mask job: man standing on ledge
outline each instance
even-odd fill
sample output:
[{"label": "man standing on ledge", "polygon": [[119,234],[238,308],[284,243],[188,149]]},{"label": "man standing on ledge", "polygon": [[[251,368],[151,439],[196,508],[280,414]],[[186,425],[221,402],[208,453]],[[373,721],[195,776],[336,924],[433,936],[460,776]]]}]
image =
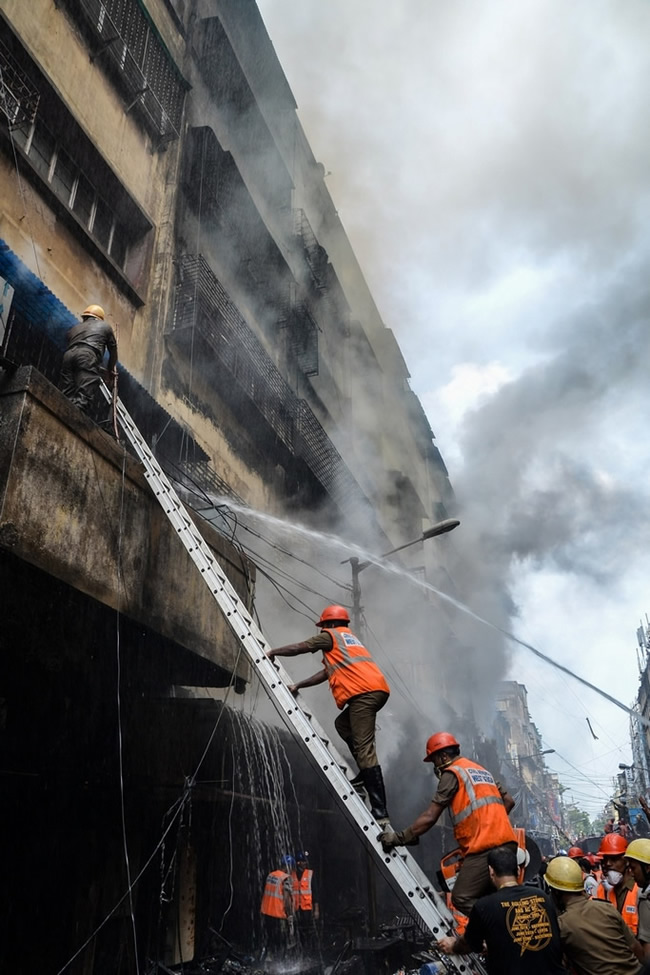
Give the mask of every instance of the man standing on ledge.
[{"label": "man standing on ledge", "polygon": [[70,329],[67,334],[67,348],[64,355],[60,381],[61,390],[67,398],[84,412],[88,412],[100,380],[100,367],[105,353],[108,348],[109,356],[107,368],[112,377],[116,374],[117,360],[117,342],[112,328],[105,320],[104,310],[98,305],[89,305],[81,315],[81,322]]},{"label": "man standing on ledge", "polygon": [[312,676],[289,686],[290,692],[295,695],[299,689],[314,686],[328,681],[337,706],[342,712],[335,721],[336,730],[348,746],[360,770],[359,775],[351,781],[354,786],[363,785],[368,795],[373,816],[384,826],[388,821],[388,816],[383,778],[376,751],[375,734],[377,712],[386,705],[390,692],[387,681],[367,650],[349,628],[350,619],[347,610],[338,604],[325,607],[317,624],[322,633],[306,641],[269,650],[267,655],[272,661],[275,656],[288,657],[321,651],[323,655],[323,669]]},{"label": "man standing on ledge", "polygon": [[431,736],[427,742],[425,762],[432,762],[440,783],[430,805],[405,831],[382,833],[380,839],[385,850],[402,845],[415,845],[420,835],[428,831],[438,820],[445,809],[449,808],[456,841],[463,855],[463,860],[452,891],[452,903],[459,912],[469,915],[474,902],[492,889],[487,859],[489,849],[507,844],[516,852],[517,840],[507,815],[514,806],[514,801],[488,771],[470,760],[460,757],[460,746],[454,736],[446,732],[440,732]]}]

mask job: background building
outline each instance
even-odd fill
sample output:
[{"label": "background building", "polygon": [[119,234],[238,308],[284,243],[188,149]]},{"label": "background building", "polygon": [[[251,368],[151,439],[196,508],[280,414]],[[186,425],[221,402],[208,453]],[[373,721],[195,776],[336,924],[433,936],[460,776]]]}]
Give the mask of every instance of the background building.
[{"label": "background building", "polygon": [[560,783],[547,769],[544,756],[554,750],[543,748],[542,738],[528,711],[526,686],[513,681],[506,681],[501,683],[496,705],[497,713],[495,725],[496,746],[505,781],[517,802],[511,818],[519,825],[525,827],[527,833],[536,841],[543,853],[552,853],[566,842],[564,831],[565,826]]},{"label": "background building", "polygon": [[615,795],[619,804],[622,800],[626,804],[632,827],[638,825],[642,831],[646,829],[646,819],[639,805],[639,796],[643,796],[647,801],[650,797],[650,731],[648,724],[650,717],[650,629],[646,618],[645,624],[641,620],[636,632],[637,644],[637,661],[640,673],[638,694],[633,707],[634,713],[630,715],[630,738],[632,761],[631,765],[619,764],[620,773],[615,783]]}]

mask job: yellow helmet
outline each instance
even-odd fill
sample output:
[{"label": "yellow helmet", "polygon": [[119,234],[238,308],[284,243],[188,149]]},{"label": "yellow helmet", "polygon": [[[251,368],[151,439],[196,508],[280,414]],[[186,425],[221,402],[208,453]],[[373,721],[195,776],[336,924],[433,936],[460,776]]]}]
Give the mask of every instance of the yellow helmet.
[{"label": "yellow helmet", "polygon": [[574,860],[564,856],[559,856],[551,860],[544,875],[544,879],[549,886],[561,891],[572,892],[582,892],[584,889],[582,871],[578,863]]},{"label": "yellow helmet", "polygon": [[644,838],[639,838],[631,841],[625,852],[625,857],[646,864],[650,864],[650,839]]},{"label": "yellow helmet", "polygon": [[87,307],[82,313],[81,318],[90,317],[94,317],[105,321],[105,316],[104,309],[98,305],[92,304]]}]

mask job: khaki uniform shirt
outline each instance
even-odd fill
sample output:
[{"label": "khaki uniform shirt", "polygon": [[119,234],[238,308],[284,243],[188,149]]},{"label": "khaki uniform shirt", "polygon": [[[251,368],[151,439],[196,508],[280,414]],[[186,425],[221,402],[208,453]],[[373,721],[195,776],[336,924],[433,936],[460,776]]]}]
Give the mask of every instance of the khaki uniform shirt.
[{"label": "khaki uniform shirt", "polygon": [[642,966],[634,954],[636,939],[617,911],[611,903],[580,896],[570,900],[564,913],[558,917],[562,944],[567,958],[579,975],[638,975]]},{"label": "khaki uniform shirt", "polygon": [[319,651],[324,652],[331,650],[333,646],[333,637],[326,629],[319,634],[304,641],[310,647],[310,652],[314,653]]}]

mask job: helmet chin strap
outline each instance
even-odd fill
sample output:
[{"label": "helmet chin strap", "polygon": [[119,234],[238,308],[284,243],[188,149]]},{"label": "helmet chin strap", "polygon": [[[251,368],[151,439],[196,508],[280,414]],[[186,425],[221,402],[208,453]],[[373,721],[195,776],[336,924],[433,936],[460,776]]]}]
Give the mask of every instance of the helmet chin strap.
[{"label": "helmet chin strap", "polygon": [[447,768],[453,763],[454,759],[453,757],[449,757],[449,758],[439,765],[434,765],[434,772],[437,778],[439,779],[443,771]]}]

